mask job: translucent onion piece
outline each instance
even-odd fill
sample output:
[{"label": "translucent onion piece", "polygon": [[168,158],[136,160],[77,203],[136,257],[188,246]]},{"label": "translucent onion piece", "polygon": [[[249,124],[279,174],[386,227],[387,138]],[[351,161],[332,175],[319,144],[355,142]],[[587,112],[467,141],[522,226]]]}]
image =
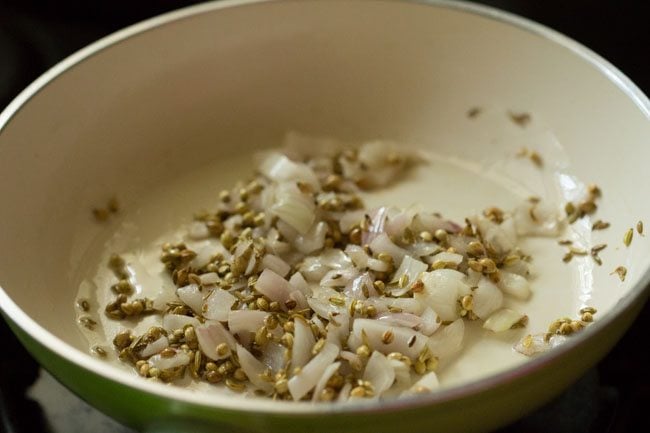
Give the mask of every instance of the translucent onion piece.
[{"label": "translucent onion piece", "polygon": [[450,221],[431,213],[422,212],[415,215],[411,225],[413,232],[418,233],[423,231],[427,231],[433,234],[439,229],[445,230],[449,233],[458,233],[462,228],[462,227]]},{"label": "translucent onion piece", "polygon": [[219,282],[220,278],[218,274],[214,272],[209,272],[211,273],[207,273],[199,275],[199,279],[200,279],[202,285],[213,285]]},{"label": "translucent onion piece", "polygon": [[146,358],[158,353],[169,346],[168,340],[166,336],[161,336],[156,340],[150,343],[142,349],[139,353],[141,357]]},{"label": "translucent onion piece", "polygon": [[386,219],[385,228],[386,233],[390,236],[401,236],[406,228],[409,227],[413,219],[413,215],[407,211],[399,211],[395,215],[391,215]]},{"label": "translucent onion piece", "polygon": [[345,269],[337,270],[332,270],[326,273],[320,282],[321,287],[344,287],[351,283],[359,275],[359,271],[355,268],[349,268]]},{"label": "translucent onion piece", "polygon": [[293,309],[299,310],[303,310],[309,308],[309,304],[308,304],[306,296],[302,292],[298,290],[295,290],[289,294],[289,299],[295,301],[297,306]]},{"label": "translucent onion piece", "polygon": [[344,269],[352,267],[353,264],[350,258],[344,252],[339,249],[333,249],[328,249],[321,254],[320,257],[321,262],[326,266],[331,269]]},{"label": "translucent onion piece", "polygon": [[270,152],[258,167],[258,170],[269,179],[279,183],[291,181],[295,182],[300,181],[310,185],[317,191],[320,187],[318,180],[313,171],[307,165],[292,161],[285,155],[275,152]]},{"label": "translucent onion piece", "polygon": [[320,401],[320,396],[322,392],[325,388],[329,380],[338,370],[341,364],[340,362],[335,362],[326,368],[326,369],[316,385],[312,399],[312,401]]},{"label": "translucent onion piece", "polygon": [[396,283],[402,279],[405,274],[408,283],[406,288],[410,287],[411,284],[420,278],[421,274],[425,272],[428,268],[427,264],[415,259],[408,255],[405,255],[402,260],[401,264],[395,273],[391,283]]},{"label": "translucent onion piece", "polygon": [[370,223],[366,230],[362,234],[362,244],[368,244],[372,242],[378,235],[384,233],[384,226],[386,218],[388,214],[388,208],[384,207],[380,207],[369,214],[364,214],[363,218],[367,221],[370,221]]},{"label": "translucent onion piece", "polygon": [[533,356],[547,351],[562,344],[566,341],[567,337],[562,335],[552,335],[547,339],[545,334],[536,334],[534,335],[528,335],[524,337],[518,342],[515,344],[514,349],[518,352],[528,356]]},{"label": "translucent onion piece", "polygon": [[408,328],[387,325],[378,320],[366,319],[356,319],[353,323],[353,334],[361,341],[363,340],[362,335],[364,331],[369,344],[373,349],[385,354],[396,352],[401,353],[412,358],[416,358],[427,343],[427,337],[418,332]]},{"label": "translucent onion piece", "polygon": [[306,234],[309,230],[314,222],[315,218],[315,206],[311,198],[300,192],[294,184],[282,184],[277,187],[275,195],[276,199],[269,211],[271,214],[276,216],[293,228],[300,234]]},{"label": "translucent onion piece", "polygon": [[368,256],[363,248],[357,245],[352,244],[348,244],[346,247],[345,252],[351,259],[355,266],[360,269],[367,267],[368,261],[370,257]]},{"label": "translucent onion piece", "polygon": [[303,254],[309,254],[314,252],[323,248],[328,229],[327,223],[321,221],[314,224],[306,234],[297,236],[293,243],[293,244],[297,251]]},{"label": "translucent onion piece", "polygon": [[194,284],[190,284],[183,287],[178,288],[176,292],[178,297],[198,315],[202,314],[203,296],[200,286]]},{"label": "translucent onion piece", "polygon": [[280,344],[273,341],[269,341],[266,345],[263,352],[261,360],[263,364],[272,370],[272,372],[277,372],[285,366],[285,362],[284,358],[285,356],[286,348]]},{"label": "translucent onion piece", "polygon": [[431,336],[427,341],[427,345],[431,353],[435,356],[441,359],[450,357],[459,351],[462,347],[465,327],[463,319],[458,319],[448,325],[442,327]]},{"label": "translucent onion piece", "polygon": [[328,343],[334,344],[340,348],[342,348],[344,343],[348,339],[350,331],[350,316],[346,313],[340,313],[332,318],[326,327],[327,336],[326,339]]},{"label": "translucent onion piece", "polygon": [[563,222],[564,218],[559,208],[543,200],[536,204],[527,203],[523,204],[515,209],[513,217],[517,234],[524,236],[545,236],[549,237],[559,236],[563,227]]},{"label": "translucent onion piece", "polygon": [[163,317],[162,326],[166,331],[171,332],[178,329],[183,329],[186,325],[190,325],[196,327],[200,325],[199,320],[194,317],[176,314],[165,314]]},{"label": "translucent onion piece", "polygon": [[501,307],[503,303],[503,295],[496,285],[486,278],[482,278],[479,282],[477,287],[473,292],[473,303],[472,310],[478,317],[485,320],[490,315]]},{"label": "translucent onion piece", "polygon": [[203,316],[208,319],[226,322],[228,319],[228,314],[237,300],[237,298],[223,289],[215,288],[208,296],[205,301],[202,308],[203,310]]},{"label": "translucent onion piece", "polygon": [[263,379],[262,376],[266,370],[267,367],[260,361],[255,358],[251,353],[242,346],[238,344],[236,347],[236,351],[241,368],[243,369],[251,383],[257,388],[267,393],[272,392],[273,386],[271,383]]},{"label": "translucent onion piece", "polygon": [[440,252],[432,257],[431,260],[432,263],[440,262],[445,263],[452,263],[458,266],[463,260],[463,256],[459,254],[446,252]]},{"label": "translucent onion piece", "polygon": [[424,284],[424,291],[414,294],[415,299],[419,300],[425,305],[433,309],[439,315],[442,320],[447,321],[455,320],[458,316],[457,300],[460,294],[461,290],[469,290],[462,280],[466,276],[460,272],[449,269],[441,269],[423,274],[421,278]]},{"label": "translucent onion piece", "polygon": [[342,350],[339,354],[340,358],[346,361],[351,369],[355,371],[361,371],[363,368],[363,363],[360,356],[355,353],[348,351],[344,351]]},{"label": "translucent onion piece", "polygon": [[349,298],[358,300],[365,299],[369,296],[376,296],[377,294],[375,289],[373,285],[373,280],[367,272],[358,276],[350,283],[346,287],[344,293]]},{"label": "translucent onion piece", "polygon": [[244,332],[255,332],[264,325],[264,320],[270,314],[266,312],[258,310],[231,310],[228,314],[228,327],[231,333],[236,334]]},{"label": "translucent onion piece", "polygon": [[170,357],[163,357],[159,354],[157,354],[148,359],[149,366],[153,368],[157,368],[162,371],[168,370],[188,365],[190,361],[190,357],[182,350],[175,349],[175,354]]},{"label": "translucent onion piece", "polygon": [[363,210],[357,210],[355,211],[350,211],[343,213],[339,221],[339,225],[340,229],[343,234],[348,234],[355,226],[359,226],[364,217],[365,213]]},{"label": "translucent onion piece", "polygon": [[389,363],[394,372],[395,378],[395,383],[397,387],[403,388],[411,385],[410,366],[399,360],[393,359],[389,359]]},{"label": "translucent onion piece", "polygon": [[380,396],[387,390],[390,388],[395,380],[395,372],[386,356],[375,350],[370,357],[366,366],[363,376],[363,380],[367,380],[373,385],[374,389],[375,395]]},{"label": "translucent onion piece", "polygon": [[416,329],[425,335],[430,336],[440,327],[441,321],[437,314],[430,308],[426,308],[421,317],[421,323],[420,327]]},{"label": "translucent onion piece", "polygon": [[521,300],[527,300],[531,294],[530,285],[527,279],[520,275],[502,270],[500,273],[500,280],[497,285],[504,293]]},{"label": "translucent onion piece", "polygon": [[283,308],[285,303],[288,300],[291,293],[294,290],[289,283],[289,282],[276,273],[269,269],[265,269],[260,275],[255,285],[256,290],[273,301],[278,301]]},{"label": "translucent onion piece", "polygon": [[197,221],[193,221],[188,228],[188,236],[192,239],[197,240],[201,240],[209,237],[210,233],[208,229],[204,223]]},{"label": "translucent onion piece", "polygon": [[315,343],[315,339],[310,326],[303,320],[297,317],[294,321],[295,330],[294,333],[294,340],[292,352],[291,364],[293,368],[298,367],[303,367],[310,360],[312,355],[311,352]]},{"label": "translucent onion piece", "polygon": [[378,312],[392,311],[409,313],[419,315],[423,312],[426,307],[426,305],[414,298],[383,298],[369,298],[365,303],[374,305]]},{"label": "translucent onion piece", "polygon": [[235,350],[236,341],[232,335],[217,321],[209,321],[195,328],[197,338],[201,351],[209,358],[213,360],[218,360],[228,358],[231,354],[230,352],[220,355],[217,351],[217,346],[223,343],[227,344],[231,350]]},{"label": "translucent onion piece", "polygon": [[377,253],[386,253],[390,255],[393,259],[394,263],[401,263],[402,259],[406,255],[406,251],[393,243],[390,239],[385,233],[380,233],[370,244],[371,250]]},{"label": "translucent onion piece", "polygon": [[502,332],[511,329],[516,326],[526,324],[524,323],[527,319],[527,316],[510,309],[504,308],[497,311],[490,315],[484,323],[482,328],[496,332]]},{"label": "translucent onion piece", "polygon": [[440,387],[436,373],[432,371],[425,374],[417,381],[413,384],[409,390],[405,391],[402,395],[404,396],[409,395],[420,394],[426,392],[430,392]]},{"label": "translucent onion piece", "polygon": [[288,382],[289,391],[294,400],[299,400],[311,390],[315,387],[327,368],[334,362],[339,352],[339,348],[332,344],[326,343],[321,350],[309,363],[305,365],[299,373],[291,378]]},{"label": "translucent onion piece", "polygon": [[344,384],[339,393],[337,400],[340,403],[348,401],[350,396],[350,392],[352,388],[352,384],[348,382]]},{"label": "translucent onion piece", "polygon": [[295,272],[289,280],[289,284],[295,289],[300,291],[304,294],[311,294],[311,290],[310,290],[307,282],[300,272]]},{"label": "translucent onion piece", "polygon": [[278,275],[282,277],[286,277],[291,268],[283,259],[276,255],[271,254],[267,254],[263,257],[261,265],[263,269],[270,269]]},{"label": "translucent onion piece", "polygon": [[305,279],[309,282],[320,282],[321,280],[330,269],[317,257],[310,257],[305,258],[299,268],[299,270]]},{"label": "translucent onion piece", "polygon": [[395,326],[408,327],[406,328],[416,329],[422,325],[422,318],[416,315],[409,313],[396,313],[384,312],[380,314],[374,319],[381,321],[388,325]]}]

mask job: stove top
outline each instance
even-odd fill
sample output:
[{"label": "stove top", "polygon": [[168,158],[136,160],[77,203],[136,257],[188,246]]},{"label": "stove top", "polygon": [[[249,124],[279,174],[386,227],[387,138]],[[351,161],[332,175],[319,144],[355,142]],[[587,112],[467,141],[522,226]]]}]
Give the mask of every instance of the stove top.
[{"label": "stove top", "polygon": [[[19,92],[39,75],[62,58],[93,41],[120,28],[154,15],[196,2],[176,0],[96,0],[83,5],[67,0],[0,0],[0,107],[6,106]],[[650,305],[646,307],[629,332],[606,358],[557,399],[546,406],[497,433],[616,433],[645,431],[647,421],[644,413],[650,405],[650,378],[647,374],[650,357],[640,346],[648,341],[644,330],[650,329]],[[78,433],[90,431],[97,433],[129,433],[133,432],[80,400],[39,367],[18,342],[0,318],[0,336],[4,344],[5,356],[0,357],[0,433]],[[645,91],[650,93],[650,62],[640,53],[645,53],[650,42],[642,2],[629,2],[625,5],[612,0],[597,2],[586,0],[548,0],[541,2],[506,0],[483,0],[488,4],[523,15],[563,32],[588,46],[615,64]]]}]

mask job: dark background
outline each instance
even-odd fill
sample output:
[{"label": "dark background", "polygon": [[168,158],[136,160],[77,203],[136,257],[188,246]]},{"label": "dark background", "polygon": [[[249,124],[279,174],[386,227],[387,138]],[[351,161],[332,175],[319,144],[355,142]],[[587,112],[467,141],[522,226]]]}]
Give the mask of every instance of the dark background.
[{"label": "dark background", "polygon": [[[98,0],[79,3],[70,1],[0,0],[0,109],[7,105],[21,90],[48,68],[66,56],[93,41],[125,26],[164,12],[197,2],[172,0]],[[624,338],[606,358],[563,395],[541,410],[505,429],[501,433],[527,432],[580,433],[615,433],[648,431],[647,412],[650,408],[650,358],[646,347],[649,342],[647,331],[650,327],[650,307],[646,306],[639,318]],[[646,1],[530,0],[486,0],[480,2],[507,10],[532,19],[570,36],[603,56],[630,77],[646,94],[650,93],[650,29]],[[0,432],[45,432],[49,429],[36,403],[23,397],[24,391],[37,376],[37,364],[22,350],[0,318],[0,338],[8,349],[0,359]]]}]

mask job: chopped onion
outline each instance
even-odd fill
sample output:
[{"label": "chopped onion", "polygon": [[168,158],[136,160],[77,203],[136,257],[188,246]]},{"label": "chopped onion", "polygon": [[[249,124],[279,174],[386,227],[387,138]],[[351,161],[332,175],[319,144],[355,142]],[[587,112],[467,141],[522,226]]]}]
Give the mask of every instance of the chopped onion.
[{"label": "chopped onion", "polygon": [[228,319],[228,314],[237,300],[237,298],[224,289],[215,288],[208,296],[205,301],[202,308],[203,310],[203,316],[208,319],[226,322]]},{"label": "chopped onion", "polygon": [[376,296],[376,291],[373,285],[373,280],[367,272],[358,276],[345,287],[344,294],[349,298],[358,300],[365,299],[369,296]]},{"label": "chopped onion", "polygon": [[190,357],[184,351],[176,349],[172,349],[176,352],[173,356],[167,356],[163,357],[162,355],[158,354],[152,356],[147,361],[152,368],[156,368],[162,371],[169,370],[185,366],[190,363]]},{"label": "chopped onion", "polygon": [[220,278],[218,274],[214,272],[209,272],[211,273],[207,273],[199,275],[199,279],[200,279],[202,285],[204,285],[204,286],[217,284],[220,280]]},{"label": "chopped onion", "polygon": [[427,341],[427,345],[431,353],[435,356],[441,359],[450,357],[459,351],[462,347],[465,327],[463,319],[458,319],[448,325],[442,327],[431,336]]},{"label": "chopped onion", "polygon": [[[416,358],[427,342],[427,337],[420,333],[411,329],[407,328],[388,325],[378,320],[366,319],[356,319],[353,323],[353,333],[359,339],[361,339],[362,332],[365,332],[369,345],[375,349],[385,354],[395,352],[399,352],[412,358]],[[393,334],[391,338],[385,336]]]},{"label": "chopped onion", "polygon": [[439,388],[439,383],[438,378],[435,372],[429,372],[424,375],[416,382],[412,386],[411,388],[403,393],[402,396],[418,394],[425,392],[430,392],[435,389]]},{"label": "chopped onion", "polygon": [[510,309],[504,308],[497,311],[490,315],[484,323],[483,328],[496,332],[502,332],[524,324],[527,320],[527,316]]},{"label": "chopped onion", "polygon": [[340,391],[337,400],[340,403],[348,401],[350,396],[350,392],[352,388],[352,384],[348,382],[343,385],[343,386]]},{"label": "chopped onion", "polygon": [[345,269],[337,270],[332,270],[326,273],[320,282],[321,287],[344,287],[351,283],[359,275],[359,271],[355,268],[349,268]]},{"label": "chopped onion", "polygon": [[350,316],[346,313],[340,313],[330,319],[330,321],[326,327],[327,336],[325,341],[334,344],[340,348],[342,348],[344,343],[348,339],[350,331]]},{"label": "chopped onion", "polygon": [[513,217],[517,234],[525,236],[559,236],[563,227],[562,223],[564,219],[559,208],[544,201],[541,201],[536,204],[525,203],[515,209]]},{"label": "chopped onion", "polygon": [[299,270],[304,277],[308,282],[319,282],[325,275],[329,270],[329,268],[323,264],[321,260],[317,257],[310,257],[305,258],[302,263],[299,267]]},{"label": "chopped onion", "polygon": [[302,254],[309,254],[322,249],[325,243],[325,239],[328,231],[328,225],[323,221],[321,221],[316,223],[310,228],[306,234],[297,236],[293,243],[294,247]]},{"label": "chopped onion", "polygon": [[252,384],[257,388],[265,392],[270,393],[273,389],[273,385],[269,382],[261,378],[266,369],[266,366],[256,358],[241,345],[237,344],[236,347],[236,351],[241,367]]},{"label": "chopped onion", "polygon": [[421,316],[421,325],[417,330],[423,334],[429,336],[431,335],[440,327],[441,321],[437,314],[430,308],[426,308]]},{"label": "chopped onion", "polygon": [[190,284],[183,287],[178,288],[176,292],[179,298],[197,314],[199,315],[202,314],[203,294],[200,287],[196,284]]},{"label": "chopped onion", "polygon": [[355,266],[360,269],[367,267],[368,261],[370,257],[367,254],[363,248],[357,245],[352,244],[348,244],[346,247],[345,252],[351,259]]},{"label": "chopped onion", "polygon": [[344,213],[339,220],[339,227],[342,234],[348,234],[355,226],[359,226],[364,217],[365,213],[363,210],[358,210],[354,211],[349,211]]},{"label": "chopped onion", "polygon": [[309,363],[305,365],[299,373],[291,378],[288,382],[289,391],[294,400],[299,400],[313,388],[315,387],[319,380],[326,370],[334,361],[338,355],[340,349],[335,345],[330,343],[326,343],[321,350]]},{"label": "chopped onion", "polygon": [[200,322],[194,317],[176,314],[164,314],[163,319],[162,326],[166,331],[171,332],[178,329],[183,329],[186,325],[190,325],[196,327],[200,325]]},{"label": "chopped onion", "polygon": [[371,382],[374,388],[375,395],[380,396],[387,390],[390,388],[395,380],[395,372],[386,356],[375,350],[370,357],[366,366],[363,376],[363,379]]},{"label": "chopped onion", "polygon": [[521,300],[527,300],[531,294],[530,286],[528,280],[520,275],[502,270],[500,273],[500,280],[497,286],[505,293]]},{"label": "chopped onion", "polygon": [[327,367],[316,385],[312,399],[312,401],[318,401],[322,392],[325,388],[327,384],[330,379],[338,370],[341,364],[340,362],[335,362]]},{"label": "chopped onion", "polygon": [[217,321],[209,321],[195,328],[195,330],[199,346],[202,352],[209,358],[213,360],[218,360],[228,358],[231,354],[230,352],[220,355],[217,351],[217,346],[223,343],[227,344],[231,351],[235,349],[236,341],[232,335]]},{"label": "chopped onion", "polygon": [[353,264],[351,260],[344,252],[339,249],[332,248],[325,251],[320,255],[320,259],[323,264],[329,268],[334,270],[350,268]]},{"label": "chopped onion", "polygon": [[270,254],[266,254],[262,260],[262,268],[271,270],[281,277],[285,277],[291,269],[290,265],[286,263],[283,259],[276,255]]},{"label": "chopped onion", "polygon": [[390,239],[385,233],[380,233],[370,244],[371,250],[377,253],[386,253],[390,255],[393,259],[394,263],[401,263],[402,259],[406,255],[406,251],[393,243]]},{"label": "chopped onion", "polygon": [[369,304],[373,304],[378,312],[393,311],[397,311],[419,315],[423,312],[426,306],[416,298],[387,298],[381,297],[379,298],[371,298],[366,301]]},{"label": "chopped onion", "polygon": [[260,275],[255,285],[256,290],[273,301],[276,301],[280,303],[281,307],[286,308],[285,303],[289,298],[290,294],[294,291],[289,282],[276,273],[269,269],[265,269]]},{"label": "chopped onion", "polygon": [[566,341],[567,337],[563,335],[552,335],[547,340],[546,334],[542,334],[528,335],[524,337],[518,342],[515,344],[514,349],[518,352],[528,356],[533,356],[537,354],[545,352],[564,343]]},{"label": "chopped onion", "polygon": [[312,170],[304,164],[292,161],[283,154],[271,151],[261,163],[258,168],[261,173],[269,179],[279,183],[292,181],[295,182],[299,181],[307,184],[318,190],[320,185],[316,176]]},{"label": "chopped onion", "polygon": [[270,313],[258,310],[231,310],[228,314],[228,327],[231,333],[236,334],[244,332],[255,332],[264,325],[264,320]]},{"label": "chopped onion", "polygon": [[403,388],[410,385],[411,383],[410,366],[403,362],[399,360],[393,359],[388,359],[389,363],[394,372],[395,378],[395,382],[398,387]]},{"label": "chopped onion", "polygon": [[276,216],[296,230],[301,234],[306,234],[309,230],[314,222],[315,218],[315,205],[307,196],[299,191],[295,184],[284,183],[278,186],[275,193],[275,201],[269,212]]},{"label": "chopped onion", "polygon": [[466,276],[460,272],[449,269],[440,269],[423,274],[421,278],[424,284],[424,291],[414,294],[414,298],[419,300],[425,305],[433,309],[439,315],[442,320],[447,321],[458,319],[457,302],[461,290],[469,290],[462,280]]},{"label": "chopped onion", "polygon": [[354,371],[361,371],[363,368],[363,363],[360,356],[355,353],[348,351],[344,351],[342,350],[339,354],[340,358],[346,361],[350,369]]},{"label": "chopped onion", "polygon": [[294,333],[294,340],[292,352],[291,364],[293,368],[302,367],[311,359],[311,352],[315,343],[315,339],[310,326],[305,321],[297,317],[294,321],[295,330]]},{"label": "chopped onion", "polygon": [[188,231],[188,236],[192,239],[197,240],[201,240],[209,237],[210,233],[208,229],[204,223],[199,221],[195,221],[190,224]]},{"label": "chopped onion", "polygon": [[479,282],[477,287],[473,292],[473,297],[472,310],[480,319],[485,319],[502,306],[503,302],[503,295],[496,285],[486,278],[482,278]]},{"label": "chopped onion", "polygon": [[458,265],[463,261],[463,256],[459,254],[447,252],[441,252],[430,258],[431,263],[448,263]]},{"label": "chopped onion", "polygon": [[384,261],[372,258],[367,259],[367,267],[371,270],[377,272],[388,272],[390,269],[390,264]]},{"label": "chopped onion", "polygon": [[141,350],[139,354],[141,357],[146,358],[158,353],[169,346],[169,343],[167,337],[163,335],[156,340],[150,343]]},{"label": "chopped onion", "polygon": [[[428,268],[428,265],[405,254],[399,267],[395,273],[391,283],[396,283],[406,276],[406,280],[408,283],[404,288],[408,291],[411,284],[420,278],[421,274],[425,272]],[[401,296],[401,294],[395,294],[395,296]]]},{"label": "chopped onion", "polygon": [[459,233],[462,227],[449,220],[446,220],[436,214],[421,212],[415,215],[411,226],[413,231],[416,233],[427,231],[433,234],[440,229],[450,233]]},{"label": "chopped onion", "polygon": [[417,330],[422,324],[422,318],[416,315],[409,313],[397,313],[383,312],[378,315],[375,319],[383,322],[388,325],[405,327]]},{"label": "chopped onion", "polygon": [[406,211],[397,211],[394,215],[390,215],[386,220],[385,225],[385,232],[390,236],[401,236],[406,228],[410,226],[412,222],[413,218],[413,213]]},{"label": "chopped onion", "polygon": [[300,272],[295,272],[289,280],[289,284],[294,288],[300,291],[306,295],[311,294],[311,290],[310,290],[307,282]]},{"label": "chopped onion", "polygon": [[279,343],[273,341],[269,341],[266,345],[264,349],[261,361],[269,368],[274,372],[277,372],[282,369],[285,365],[285,356],[286,348]]}]

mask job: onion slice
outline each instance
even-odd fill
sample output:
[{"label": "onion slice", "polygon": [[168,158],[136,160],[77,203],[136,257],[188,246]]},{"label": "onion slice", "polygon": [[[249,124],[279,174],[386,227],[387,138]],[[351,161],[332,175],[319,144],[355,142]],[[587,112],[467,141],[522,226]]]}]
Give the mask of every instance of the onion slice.
[{"label": "onion slice", "polygon": [[328,367],[332,364],[338,355],[339,351],[338,347],[330,343],[326,343],[318,354],[296,375],[289,379],[288,384],[289,391],[293,399],[297,401],[303,397],[312,389],[316,386],[319,380],[325,372]]}]

